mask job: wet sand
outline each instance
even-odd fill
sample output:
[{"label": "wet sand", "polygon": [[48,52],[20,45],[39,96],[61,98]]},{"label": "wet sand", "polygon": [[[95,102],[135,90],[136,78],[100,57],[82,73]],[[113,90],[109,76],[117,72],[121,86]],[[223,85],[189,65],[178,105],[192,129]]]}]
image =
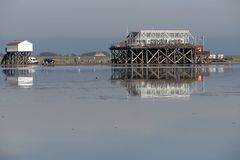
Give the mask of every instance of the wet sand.
[{"label": "wet sand", "polygon": [[124,159],[139,160],[177,160],[181,159],[188,160],[238,160],[240,156],[240,109],[239,105],[240,87],[240,65],[204,65],[199,67],[195,66],[184,68],[150,68],[142,70],[137,68],[118,68],[114,69],[109,66],[99,65],[81,65],[77,66],[57,66],[53,67],[37,66],[32,66],[17,68],[0,68],[0,160],[50,160],[54,159],[63,160],[69,159],[106,160],[120,160]]}]

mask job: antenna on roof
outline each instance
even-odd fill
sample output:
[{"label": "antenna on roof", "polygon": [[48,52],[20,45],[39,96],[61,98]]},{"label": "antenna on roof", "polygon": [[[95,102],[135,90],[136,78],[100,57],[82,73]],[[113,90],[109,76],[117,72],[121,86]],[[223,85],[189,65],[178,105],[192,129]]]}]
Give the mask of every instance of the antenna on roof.
[{"label": "antenna on roof", "polygon": [[130,35],[129,34],[128,25],[126,28],[126,36]]}]

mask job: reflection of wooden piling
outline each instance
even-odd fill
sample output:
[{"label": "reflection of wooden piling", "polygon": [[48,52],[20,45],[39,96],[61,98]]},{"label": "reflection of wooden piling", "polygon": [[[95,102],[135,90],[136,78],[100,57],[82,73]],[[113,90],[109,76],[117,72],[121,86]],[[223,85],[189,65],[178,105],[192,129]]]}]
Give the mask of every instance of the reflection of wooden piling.
[{"label": "reflection of wooden piling", "polygon": [[154,67],[134,66],[131,66],[127,67],[112,67],[112,80],[117,80],[136,79],[156,80],[190,80],[195,81],[197,75],[205,73],[207,71],[202,70],[202,68],[192,67],[177,67],[173,66],[159,67],[158,66]]},{"label": "reflection of wooden piling", "polygon": [[25,69],[11,68],[3,68],[2,72],[8,77],[32,77],[32,72],[30,72],[30,69],[27,69],[23,68]]}]

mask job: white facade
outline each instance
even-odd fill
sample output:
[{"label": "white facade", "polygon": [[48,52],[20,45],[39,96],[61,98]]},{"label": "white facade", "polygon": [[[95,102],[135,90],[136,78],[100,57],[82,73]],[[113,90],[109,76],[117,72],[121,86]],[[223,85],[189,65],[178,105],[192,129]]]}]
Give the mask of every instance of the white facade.
[{"label": "white facade", "polygon": [[219,59],[223,59],[224,58],[224,54],[218,54],[217,57]]},{"label": "white facade", "polygon": [[9,52],[33,52],[33,44],[30,42],[26,40],[22,41],[16,41],[10,42],[7,44],[6,51]]},{"label": "white facade", "polygon": [[142,30],[139,32],[131,32],[127,37],[127,43],[130,45],[139,45],[143,46],[145,45],[168,44],[183,44],[194,43],[194,38],[190,32],[189,30]]},{"label": "white facade", "polygon": [[216,59],[217,57],[217,55],[215,54],[210,54],[209,57],[209,59]]}]

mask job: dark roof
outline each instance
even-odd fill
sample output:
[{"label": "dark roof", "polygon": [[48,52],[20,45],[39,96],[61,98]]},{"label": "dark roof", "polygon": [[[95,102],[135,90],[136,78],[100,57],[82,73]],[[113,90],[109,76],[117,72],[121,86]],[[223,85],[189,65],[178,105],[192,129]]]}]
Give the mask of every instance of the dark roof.
[{"label": "dark roof", "polygon": [[24,41],[22,40],[16,40],[12,41],[6,44],[8,46],[18,45],[20,43]]},{"label": "dark roof", "polygon": [[137,36],[139,32],[130,32],[128,36],[126,37],[129,38],[131,34],[132,37],[136,37]]}]

